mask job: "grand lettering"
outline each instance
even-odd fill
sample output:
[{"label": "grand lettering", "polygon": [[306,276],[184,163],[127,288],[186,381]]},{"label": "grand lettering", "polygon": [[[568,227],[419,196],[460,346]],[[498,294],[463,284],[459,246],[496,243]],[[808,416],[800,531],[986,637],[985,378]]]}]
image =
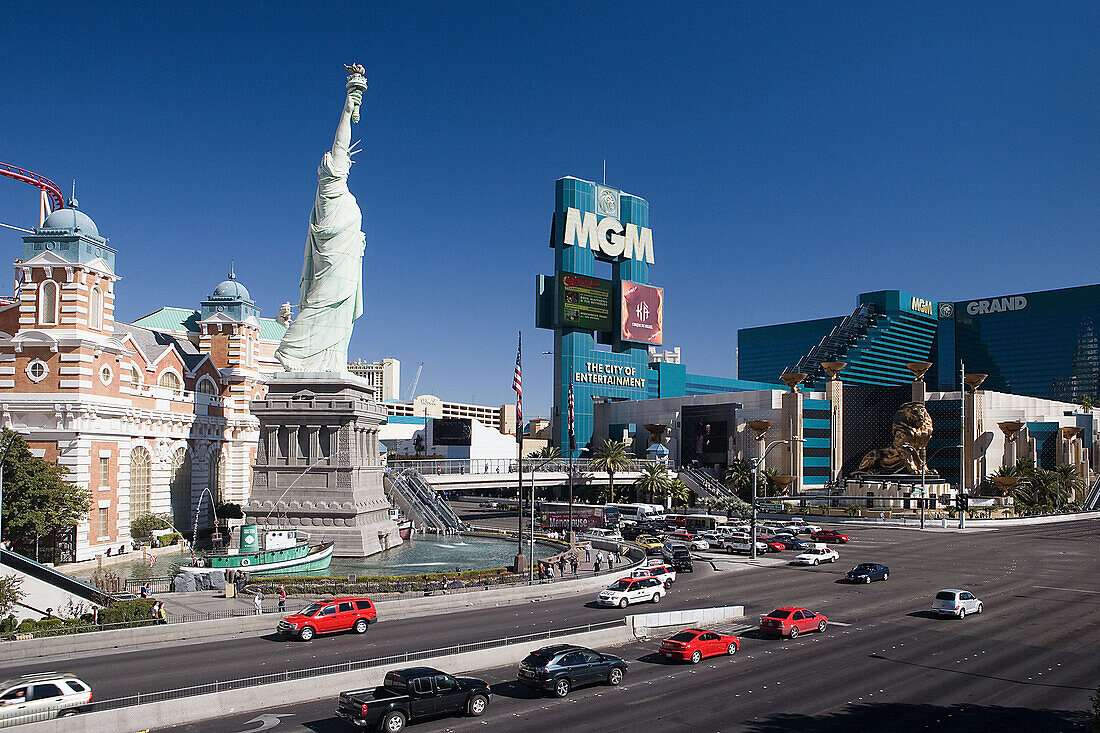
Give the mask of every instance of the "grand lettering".
[{"label": "grand lettering", "polygon": [[1013,296],[986,300],[974,301],[967,304],[966,310],[969,315],[979,315],[1024,310],[1027,305],[1027,299],[1023,296]]}]

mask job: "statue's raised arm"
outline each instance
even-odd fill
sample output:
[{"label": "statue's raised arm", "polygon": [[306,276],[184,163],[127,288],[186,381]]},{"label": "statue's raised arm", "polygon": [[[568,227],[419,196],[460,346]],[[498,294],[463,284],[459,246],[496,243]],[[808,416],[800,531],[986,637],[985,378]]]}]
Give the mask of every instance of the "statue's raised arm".
[{"label": "statue's raised arm", "polygon": [[298,315],[290,325],[274,355],[288,371],[330,372],[347,372],[347,354],[353,323],[362,313],[362,260],[364,249],[361,210],[349,189],[351,124],[358,121],[360,104],[367,87],[362,65],[348,66],[347,94],[331,151],[325,154],[318,169],[317,194],[311,215],[301,282],[301,296]]}]

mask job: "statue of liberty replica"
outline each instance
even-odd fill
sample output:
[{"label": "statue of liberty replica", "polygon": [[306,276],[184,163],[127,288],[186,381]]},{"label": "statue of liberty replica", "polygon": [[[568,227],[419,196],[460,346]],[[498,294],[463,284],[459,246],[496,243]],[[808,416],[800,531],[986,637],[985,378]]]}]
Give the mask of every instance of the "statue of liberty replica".
[{"label": "statue of liberty replica", "polygon": [[251,412],[260,420],[260,438],[254,466],[252,494],[245,510],[247,522],[308,532],[311,542],[335,541],[334,556],[362,557],[401,543],[397,525],[389,516],[389,502],[384,494],[377,428],[386,417],[371,385],[347,371],[348,350],[354,321],[362,314],[362,262],[365,244],[360,207],[347,185],[352,162],[351,127],[359,121],[359,110],[367,85],[362,66],[355,64],[347,68],[346,95],[331,150],[325,153],[317,170],[318,186],[309,220],[298,314],[290,324],[274,355],[287,371],[269,377],[266,397],[251,402]]},{"label": "statue of liberty replica", "polygon": [[347,372],[347,356],[353,323],[362,313],[362,262],[366,238],[361,230],[362,214],[355,197],[349,190],[348,179],[352,163],[351,140],[351,124],[359,121],[359,109],[366,86],[362,67],[357,64],[348,68],[352,73],[347,84],[347,94],[331,151],[325,153],[318,169],[318,188],[310,218],[300,288],[299,313],[288,329],[275,353],[277,359],[287,371],[324,372]]}]

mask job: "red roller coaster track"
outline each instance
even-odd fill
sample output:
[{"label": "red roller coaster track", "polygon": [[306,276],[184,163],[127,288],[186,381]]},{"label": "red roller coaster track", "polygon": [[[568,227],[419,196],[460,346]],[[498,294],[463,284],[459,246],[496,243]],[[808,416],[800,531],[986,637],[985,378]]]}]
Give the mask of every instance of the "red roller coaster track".
[{"label": "red roller coaster track", "polygon": [[60,188],[53,181],[35,173],[4,163],[0,162],[0,175],[8,177],[29,184],[38,188],[47,196],[53,210],[63,208],[64,204],[63,195]]}]

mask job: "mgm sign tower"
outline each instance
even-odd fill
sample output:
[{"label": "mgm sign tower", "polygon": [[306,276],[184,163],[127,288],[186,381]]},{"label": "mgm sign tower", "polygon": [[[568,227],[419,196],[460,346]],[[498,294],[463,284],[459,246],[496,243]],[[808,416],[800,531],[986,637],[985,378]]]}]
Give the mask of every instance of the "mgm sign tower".
[{"label": "mgm sign tower", "polygon": [[554,214],[550,242],[555,258],[554,276],[538,276],[536,299],[536,327],[554,329],[554,443],[567,455],[569,441],[567,416],[569,385],[574,387],[576,455],[604,438],[621,436],[612,425],[611,436],[593,436],[593,400],[631,400],[648,398],[649,347],[662,345],[664,291],[649,285],[649,268],[654,262],[652,233],[649,227],[649,204],[643,199],[602,184],[566,177],[556,181]]}]

